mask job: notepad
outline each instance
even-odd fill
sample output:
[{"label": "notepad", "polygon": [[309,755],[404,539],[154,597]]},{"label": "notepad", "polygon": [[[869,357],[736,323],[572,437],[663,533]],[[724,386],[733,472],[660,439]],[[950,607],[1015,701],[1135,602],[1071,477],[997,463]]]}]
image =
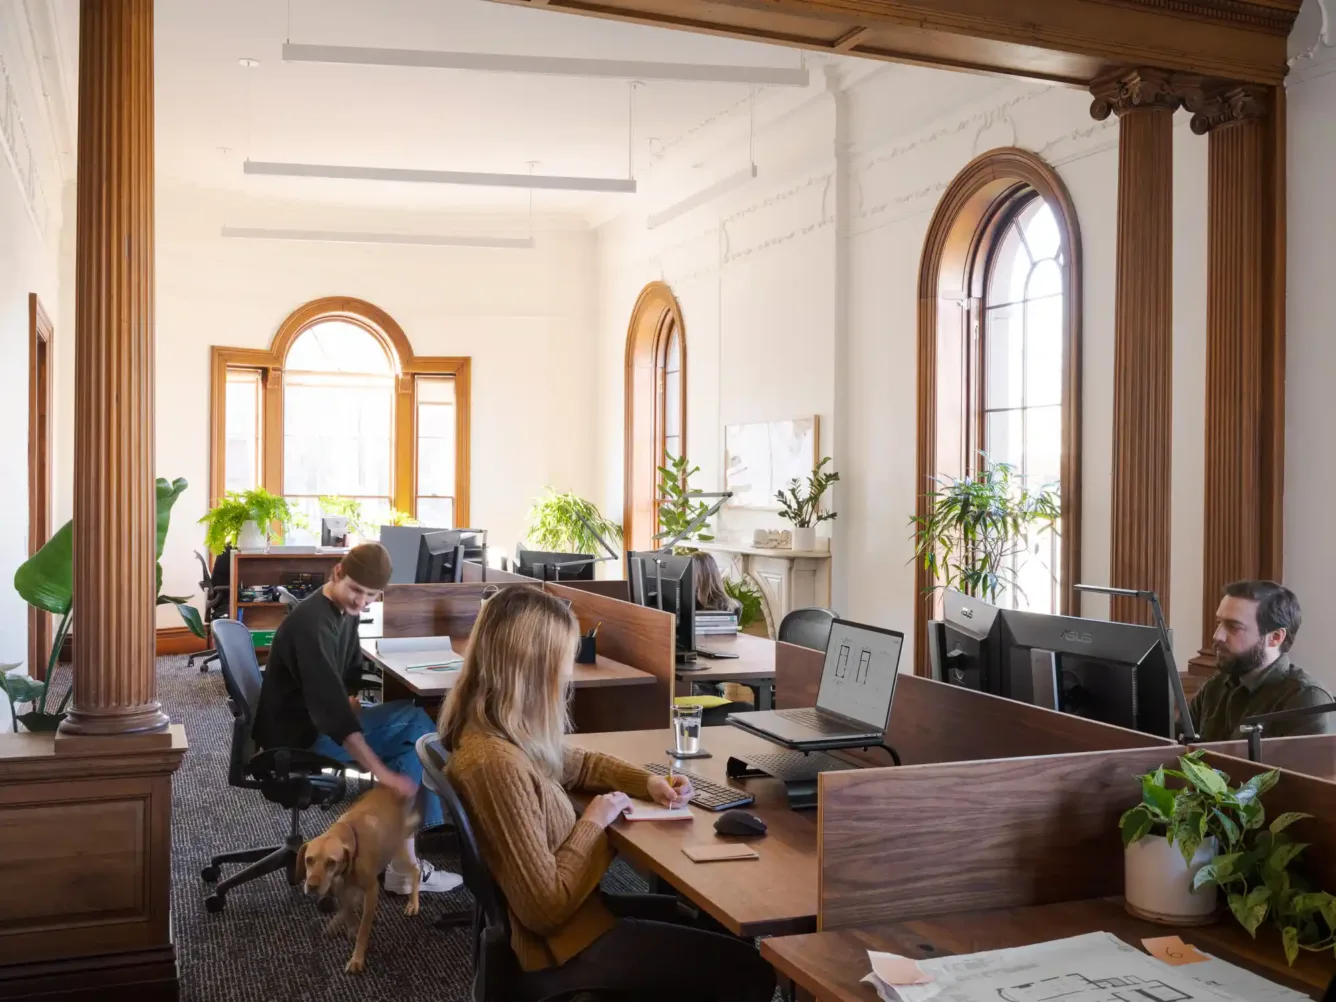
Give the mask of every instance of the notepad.
[{"label": "notepad", "polygon": [[719,861],[759,859],[759,854],[755,849],[743,844],[723,844],[721,845],[705,845],[684,847],[682,851],[694,862],[698,863]]},{"label": "notepad", "polygon": [[622,817],[629,821],[654,821],[689,820],[693,816],[690,808],[686,806],[671,808],[654,805],[634,804]]},{"label": "notepad", "polygon": [[463,658],[453,651],[450,637],[392,638],[381,639],[377,644],[377,656],[386,667],[401,671],[451,671],[462,667]]}]

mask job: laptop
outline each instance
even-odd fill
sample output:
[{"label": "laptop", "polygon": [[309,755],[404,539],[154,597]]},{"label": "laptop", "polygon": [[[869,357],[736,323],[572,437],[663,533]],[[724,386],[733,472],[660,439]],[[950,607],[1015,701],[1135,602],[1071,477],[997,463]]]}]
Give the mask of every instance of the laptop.
[{"label": "laptop", "polygon": [[899,632],[836,619],[832,628],[815,708],[733,713],[726,718],[729,723],[781,745],[800,750],[845,747],[882,742],[889,719],[904,635]]}]

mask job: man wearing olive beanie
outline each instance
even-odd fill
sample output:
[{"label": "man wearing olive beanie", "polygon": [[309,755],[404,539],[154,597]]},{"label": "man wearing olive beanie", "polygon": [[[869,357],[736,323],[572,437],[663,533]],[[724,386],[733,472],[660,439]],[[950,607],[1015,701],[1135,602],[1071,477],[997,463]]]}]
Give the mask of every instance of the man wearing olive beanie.
[{"label": "man wearing olive beanie", "polygon": [[[320,589],[293,608],[276,632],[271,646],[252,735],[259,747],[305,748],[341,762],[358,765],[380,784],[408,797],[418,796],[425,826],[440,825],[444,818],[438,796],[419,789],[423,771],[414,747],[418,737],[436,731],[427,713],[406,699],[362,708],[358,695],[363,664],[358,632],[361,616],[380,596],[391,577],[391,560],[385,548],[377,542],[354,547],[334,569],[329,580]],[[463,878],[418,860],[412,836],[408,839],[408,856],[419,871],[421,892],[448,892],[459,886]],[[400,872],[393,863],[385,876],[385,890],[406,895],[412,888],[412,872]]]}]

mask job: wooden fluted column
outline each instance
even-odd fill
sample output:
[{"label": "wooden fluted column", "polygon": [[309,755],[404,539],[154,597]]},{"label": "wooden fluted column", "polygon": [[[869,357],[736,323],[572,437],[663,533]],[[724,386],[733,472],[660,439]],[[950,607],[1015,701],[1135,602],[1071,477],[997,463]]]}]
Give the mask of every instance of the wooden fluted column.
[{"label": "wooden fluted column", "polygon": [[70,715],[61,725],[61,734],[116,735],[161,731],[169,724],[155,697],[154,344],[154,186],[153,0],[82,0],[80,19],[75,320],[74,563],[74,693]]},{"label": "wooden fluted column", "polygon": [[[1167,616],[1169,603],[1172,398],[1172,133],[1174,112],[1179,103],[1167,73],[1146,69],[1125,71],[1094,81],[1091,113],[1099,121],[1117,113],[1120,126],[1115,324],[1114,445],[1110,584],[1116,587],[1156,590]],[[1150,623],[1149,604],[1132,599],[1114,598],[1111,615],[1118,621]]]},{"label": "wooden fluted column", "polygon": [[1269,307],[1270,264],[1265,253],[1268,227],[1269,186],[1273,172],[1268,152],[1267,93],[1262,87],[1231,86],[1188,99],[1194,133],[1209,134],[1208,298],[1202,652],[1195,660],[1214,665],[1211,641],[1218,598],[1225,583],[1275,573],[1267,564],[1269,520],[1264,514],[1264,454],[1267,448],[1263,401],[1269,348],[1275,335]]}]

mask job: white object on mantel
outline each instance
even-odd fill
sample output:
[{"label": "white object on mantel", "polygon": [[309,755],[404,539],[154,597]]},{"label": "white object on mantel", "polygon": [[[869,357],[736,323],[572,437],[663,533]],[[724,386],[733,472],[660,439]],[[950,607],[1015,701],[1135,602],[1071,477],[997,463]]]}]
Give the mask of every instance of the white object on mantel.
[{"label": "white object on mantel", "polygon": [[823,538],[816,541],[820,549],[807,550],[766,548],[734,540],[718,540],[692,543],[697,548],[720,556],[729,555],[735,573],[751,578],[761,589],[767,609],[772,636],[783,617],[793,609],[816,606],[829,608],[831,592],[831,555],[828,548],[829,540]]},{"label": "white object on mantel", "polygon": [[753,533],[753,546],[758,549],[791,549],[794,541],[790,530],[765,529],[756,529]]},{"label": "white object on mantel", "polygon": [[1218,896],[1215,886],[1193,891],[1192,882],[1196,872],[1209,863],[1216,853],[1216,840],[1210,837],[1201,844],[1190,863],[1185,861],[1179,847],[1171,844],[1164,836],[1147,835],[1125,847],[1125,906],[1130,913],[1148,921],[1171,925],[1198,925],[1213,922]]},{"label": "white object on mantel", "polygon": [[243,524],[239,534],[238,543],[238,550],[250,552],[262,552],[266,549],[268,541],[254,520],[247,520]]},{"label": "white object on mantel", "polygon": [[798,551],[812,551],[816,549],[816,527],[794,527],[792,531],[792,540],[791,549]]}]

